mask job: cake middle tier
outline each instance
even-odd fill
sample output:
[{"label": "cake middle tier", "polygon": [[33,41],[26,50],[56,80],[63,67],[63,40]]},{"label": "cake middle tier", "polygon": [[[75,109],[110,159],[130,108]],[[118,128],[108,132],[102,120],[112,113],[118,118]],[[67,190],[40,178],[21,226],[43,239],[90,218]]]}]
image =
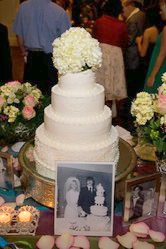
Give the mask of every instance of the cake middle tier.
[{"label": "cake middle tier", "polygon": [[97,115],[92,116],[87,118],[83,117],[77,118],[73,117],[65,117],[58,115],[52,108],[50,104],[49,106],[45,108],[44,113],[44,125],[47,136],[57,141],[62,142],[66,144],[77,144],[77,143],[85,145],[90,144],[94,144],[101,141],[105,140],[110,132],[111,126],[112,125],[111,110],[106,105],[104,108],[103,112]]},{"label": "cake middle tier", "polygon": [[56,85],[52,88],[51,105],[54,110],[57,114],[62,115],[68,117],[77,117],[84,116],[84,118],[101,113],[103,111],[105,103],[104,90],[103,86],[102,86],[98,84],[94,84],[94,87],[88,91],[73,92],[72,90],[66,90],[68,91],[63,90],[58,86],[60,85]]}]

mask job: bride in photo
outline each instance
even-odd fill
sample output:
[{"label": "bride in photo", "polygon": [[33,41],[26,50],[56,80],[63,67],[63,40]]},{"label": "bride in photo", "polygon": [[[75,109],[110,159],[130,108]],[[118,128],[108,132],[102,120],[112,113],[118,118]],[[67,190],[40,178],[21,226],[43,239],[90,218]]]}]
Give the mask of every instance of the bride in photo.
[{"label": "bride in photo", "polygon": [[78,217],[78,201],[80,190],[80,184],[79,180],[75,177],[69,177],[66,182],[64,188],[64,194],[66,202],[66,205],[64,213],[64,218],[74,218]]}]

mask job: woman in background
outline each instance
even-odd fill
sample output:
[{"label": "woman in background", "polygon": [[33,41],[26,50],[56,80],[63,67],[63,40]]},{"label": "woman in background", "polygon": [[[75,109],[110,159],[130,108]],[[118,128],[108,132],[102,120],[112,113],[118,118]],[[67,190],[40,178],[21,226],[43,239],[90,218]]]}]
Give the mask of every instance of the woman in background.
[{"label": "woman in background", "polygon": [[160,16],[156,9],[156,8],[152,9],[148,9],[146,12],[147,26],[142,36],[138,36],[136,39],[136,42],[138,47],[138,51],[141,57],[142,57],[141,64],[142,68],[142,72],[144,72],[144,80],[145,82],[146,72],[147,74],[148,67],[153,50],[158,36],[159,34],[159,30]]},{"label": "woman in background", "polygon": [[64,213],[64,218],[68,218],[72,219],[78,217],[78,201],[80,190],[80,183],[78,179],[74,177],[69,177],[66,182],[65,185],[65,190],[64,188],[65,194],[65,199],[67,204],[66,205]]},{"label": "woman in background", "polygon": [[[121,0],[113,0],[106,3],[101,11],[102,11],[102,15],[95,21],[93,29],[92,36],[97,39],[100,43],[101,48],[103,56],[102,67],[96,71],[96,82],[103,85],[105,89],[106,97],[106,104],[111,107],[111,102],[118,104],[117,101],[127,98],[126,80],[125,76],[124,61],[123,52],[127,45],[128,37],[127,26],[124,22],[119,20],[118,17],[122,10]],[[113,116],[116,117],[116,109],[113,108]]]},{"label": "woman in background", "polygon": [[[162,83],[161,77],[164,72],[166,72],[166,24],[163,28],[162,32],[159,35],[157,39],[156,44],[153,51],[150,62],[148,70],[146,77],[144,91],[151,93],[156,93],[158,88]],[[163,21],[166,21],[166,0],[159,0],[160,14]]]}]

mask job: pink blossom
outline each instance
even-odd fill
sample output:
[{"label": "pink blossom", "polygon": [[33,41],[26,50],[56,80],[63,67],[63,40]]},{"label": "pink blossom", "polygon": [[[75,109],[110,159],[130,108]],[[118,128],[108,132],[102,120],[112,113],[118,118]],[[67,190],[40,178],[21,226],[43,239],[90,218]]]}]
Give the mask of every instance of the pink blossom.
[{"label": "pink blossom", "polygon": [[29,120],[35,117],[36,115],[36,113],[34,109],[32,108],[34,107],[28,106],[24,106],[23,111],[22,109],[22,114],[25,119]]},{"label": "pink blossom", "polygon": [[0,108],[4,105],[5,101],[4,96],[3,98],[0,94]]},{"label": "pink blossom", "polygon": [[20,88],[21,84],[19,81],[10,81],[12,82],[8,82],[4,85],[6,85],[10,87],[17,89],[16,90]]},{"label": "pink blossom", "polygon": [[158,96],[159,96],[158,100],[157,105],[158,108],[160,113],[162,114],[166,114],[166,95],[164,95],[160,93]]},{"label": "pink blossom", "polygon": [[36,101],[34,97],[35,96],[30,95],[26,95],[28,96],[25,96],[23,102],[26,106],[35,107],[36,103]]}]

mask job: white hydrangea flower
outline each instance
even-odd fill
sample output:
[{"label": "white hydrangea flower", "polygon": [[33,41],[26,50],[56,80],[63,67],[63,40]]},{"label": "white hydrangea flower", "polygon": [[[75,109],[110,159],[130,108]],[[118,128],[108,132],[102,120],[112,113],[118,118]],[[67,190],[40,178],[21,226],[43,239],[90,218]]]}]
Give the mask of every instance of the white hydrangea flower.
[{"label": "white hydrangea flower", "polygon": [[136,117],[136,121],[138,124],[139,125],[145,125],[154,115],[154,109],[153,100],[152,96],[148,93],[144,92],[141,92],[137,94],[136,99],[132,102],[131,109],[131,114]]},{"label": "white hydrangea flower", "polygon": [[19,99],[16,97],[15,93],[11,93],[8,97],[7,100],[8,105],[9,104],[16,103],[20,103]]},{"label": "white hydrangea flower", "polygon": [[20,112],[18,108],[14,106],[7,106],[4,110],[4,114],[8,115],[9,119],[8,117],[8,122],[11,123],[15,121],[19,113]]},{"label": "white hydrangea flower", "polygon": [[31,92],[34,87],[30,84],[32,83],[27,82],[25,83],[23,83],[22,86],[22,90],[23,92],[28,94],[31,93]]},{"label": "white hydrangea flower", "polygon": [[101,50],[99,44],[100,43],[89,34],[84,28],[80,28],[78,27],[74,28],[72,27],[64,33],[63,32],[62,36],[54,40],[53,44],[53,62],[59,73],[60,74],[65,74],[69,72],[74,73],[83,71],[88,68],[92,68],[90,69],[95,70],[101,66],[102,60],[102,55]]},{"label": "white hydrangea flower", "polygon": [[163,74],[161,77],[162,82],[165,83],[166,83],[166,72],[164,73]]},{"label": "white hydrangea flower", "polygon": [[166,95],[166,82],[165,82],[159,87],[162,94],[165,95]]},{"label": "white hydrangea flower", "polygon": [[1,86],[1,92],[3,93],[0,93],[4,96],[8,96],[12,93],[14,93],[13,88],[10,87],[6,85],[2,85],[4,86]]},{"label": "white hydrangea flower", "polygon": [[42,95],[42,93],[40,89],[34,89],[33,91],[32,89],[31,95],[34,97],[37,102],[38,102],[38,101]]},{"label": "white hydrangea flower", "polygon": [[162,116],[160,120],[160,124],[163,125],[163,124],[166,125],[166,115]]}]

